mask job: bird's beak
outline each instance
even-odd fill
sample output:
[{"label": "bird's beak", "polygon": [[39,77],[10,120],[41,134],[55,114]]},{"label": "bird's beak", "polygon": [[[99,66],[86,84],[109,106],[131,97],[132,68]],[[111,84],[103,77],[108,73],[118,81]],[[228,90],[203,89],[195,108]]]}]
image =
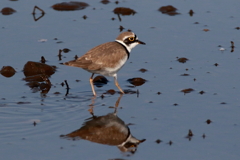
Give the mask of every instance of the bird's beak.
[{"label": "bird's beak", "polygon": [[139,40],[136,41],[140,44],[146,45],[145,44],[145,43]]}]

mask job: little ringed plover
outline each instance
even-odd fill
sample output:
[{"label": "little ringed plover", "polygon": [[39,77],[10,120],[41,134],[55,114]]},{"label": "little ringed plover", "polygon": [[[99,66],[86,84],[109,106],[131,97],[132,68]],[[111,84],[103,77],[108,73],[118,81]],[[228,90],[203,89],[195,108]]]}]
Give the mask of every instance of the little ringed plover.
[{"label": "little ringed plover", "polygon": [[124,94],[124,92],[119,85],[117,79],[117,73],[123,66],[126,62],[130,55],[131,50],[137,45],[140,44],[146,44],[140,40],[139,41],[137,35],[132,32],[128,31],[122,33],[117,37],[115,41],[102,44],[95,47],[90,50],[82,56],[75,60],[69,61],[70,62],[65,62],[64,65],[72,66],[81,68],[93,74],[90,78],[90,83],[94,96],[96,96],[96,93],[93,84],[93,78],[94,74],[101,74],[101,75],[114,77],[115,84],[122,94]]}]

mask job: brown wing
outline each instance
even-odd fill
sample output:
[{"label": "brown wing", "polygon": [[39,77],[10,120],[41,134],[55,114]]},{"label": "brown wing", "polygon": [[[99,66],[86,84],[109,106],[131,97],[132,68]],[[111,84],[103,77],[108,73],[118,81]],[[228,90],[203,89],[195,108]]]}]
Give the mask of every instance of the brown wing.
[{"label": "brown wing", "polygon": [[116,42],[108,42],[95,47],[87,52],[87,53],[80,57],[76,60],[71,61],[64,63],[66,65],[83,68],[83,69],[92,70],[100,70],[101,68],[110,67],[115,67],[119,60],[124,58],[128,54],[122,51],[126,49],[120,44]]}]

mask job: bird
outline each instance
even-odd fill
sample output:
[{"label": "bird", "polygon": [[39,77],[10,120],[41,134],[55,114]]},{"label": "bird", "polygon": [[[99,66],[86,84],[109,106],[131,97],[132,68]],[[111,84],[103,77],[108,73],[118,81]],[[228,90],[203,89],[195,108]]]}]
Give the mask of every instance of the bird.
[{"label": "bird", "polygon": [[117,73],[124,65],[129,58],[130,57],[130,53],[133,48],[139,44],[141,44],[145,45],[145,43],[139,40],[138,39],[137,35],[131,31],[127,31],[119,34],[115,40],[115,41],[104,43],[97,46],[91,49],[86,53],[80,57],[75,60],[73,60],[63,63],[64,65],[82,68],[83,69],[91,73],[93,73],[92,74],[89,80],[92,90],[94,96],[96,96],[96,93],[94,88],[93,81],[94,74],[100,74],[104,76],[107,76],[114,77],[114,80],[115,84],[122,94],[124,94],[124,92],[119,85],[118,81],[117,80]]}]

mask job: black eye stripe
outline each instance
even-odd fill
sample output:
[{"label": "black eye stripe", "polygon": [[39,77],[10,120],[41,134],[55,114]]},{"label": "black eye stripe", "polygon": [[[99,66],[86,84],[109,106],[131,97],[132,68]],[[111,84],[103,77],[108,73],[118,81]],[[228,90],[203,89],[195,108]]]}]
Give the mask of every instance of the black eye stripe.
[{"label": "black eye stripe", "polygon": [[[134,37],[130,37],[126,38],[123,42],[128,45],[132,43],[138,42],[137,41],[136,37],[137,38],[136,34]],[[134,40],[129,40],[132,38]]]},{"label": "black eye stripe", "polygon": [[135,40],[131,41],[127,38],[127,39],[124,40],[124,43],[128,45],[128,44],[135,43]]}]

